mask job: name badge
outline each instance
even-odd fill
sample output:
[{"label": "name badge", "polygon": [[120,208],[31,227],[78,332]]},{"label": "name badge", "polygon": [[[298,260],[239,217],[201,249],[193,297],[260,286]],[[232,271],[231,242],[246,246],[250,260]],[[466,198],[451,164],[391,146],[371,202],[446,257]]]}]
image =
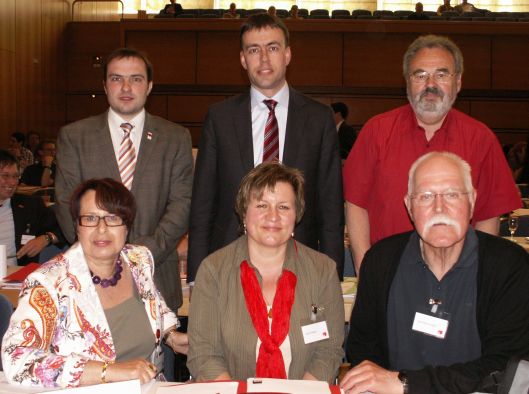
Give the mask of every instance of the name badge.
[{"label": "name badge", "polygon": [[442,339],[444,339],[447,331],[449,320],[439,318],[422,313],[416,312],[415,317],[413,324],[412,329],[413,330]]},{"label": "name badge", "polygon": [[326,321],[321,321],[316,323],[305,325],[301,327],[305,345],[308,344],[319,341],[329,339],[329,333],[327,327]]},{"label": "name badge", "polygon": [[35,237],[34,235],[22,234],[21,243],[21,245],[25,245],[26,244],[30,241],[34,239],[35,239]]}]

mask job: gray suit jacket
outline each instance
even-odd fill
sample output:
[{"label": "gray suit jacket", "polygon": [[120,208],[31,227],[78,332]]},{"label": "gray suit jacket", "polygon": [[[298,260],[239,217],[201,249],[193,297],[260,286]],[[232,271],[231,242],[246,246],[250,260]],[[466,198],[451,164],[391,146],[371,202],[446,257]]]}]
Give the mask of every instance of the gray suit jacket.
[{"label": "gray suit jacket", "polygon": [[[129,242],[145,246],[149,248],[155,260],[155,282],[170,308],[176,311],[182,302],[176,247],[178,241],[187,231],[193,171],[190,134],[185,128],[161,118],[146,113],[145,123],[131,191],[136,199],[138,209],[134,224],[129,234]],[[56,184],[57,216],[63,232],[71,244],[75,239],[75,228],[69,212],[69,199],[72,192],[79,183],[87,179],[108,177],[121,181],[109,130],[107,112],[70,124],[61,129],[57,144],[57,167]]]},{"label": "gray suit jacket", "polygon": [[[196,165],[190,221],[188,264],[188,281],[193,281],[202,260],[211,253],[235,240],[239,235],[239,220],[233,208],[241,179],[254,167],[250,93],[248,92],[214,105],[210,108],[202,131]],[[341,163],[338,148],[336,128],[330,108],[305,96],[291,88],[283,156],[283,164],[300,169],[305,179],[305,214],[295,229],[295,238],[306,245],[328,255],[336,262],[338,274],[342,278],[344,257],[343,228],[344,223]]]}]

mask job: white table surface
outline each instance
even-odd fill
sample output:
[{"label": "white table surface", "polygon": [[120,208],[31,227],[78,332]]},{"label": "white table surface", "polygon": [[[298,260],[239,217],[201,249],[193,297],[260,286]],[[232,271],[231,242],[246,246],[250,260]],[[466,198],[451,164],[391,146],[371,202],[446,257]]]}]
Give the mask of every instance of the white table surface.
[{"label": "white table surface", "polygon": [[[9,384],[6,380],[3,371],[0,371],[0,394],[16,394],[20,393],[23,394],[46,393],[53,391],[59,391],[55,388],[48,389],[39,387],[31,387]],[[111,384],[106,384],[91,386],[86,386],[76,389],[60,390],[62,391],[74,393],[79,392],[79,394],[92,393],[97,393],[96,387],[107,388],[115,394],[120,394],[124,391],[119,389],[118,384]],[[158,387],[174,385],[181,383],[169,382],[159,382],[153,381],[147,384],[141,385],[141,394],[155,394]],[[134,394],[132,390],[127,390],[127,394]],[[132,384],[135,382],[127,382]]]}]

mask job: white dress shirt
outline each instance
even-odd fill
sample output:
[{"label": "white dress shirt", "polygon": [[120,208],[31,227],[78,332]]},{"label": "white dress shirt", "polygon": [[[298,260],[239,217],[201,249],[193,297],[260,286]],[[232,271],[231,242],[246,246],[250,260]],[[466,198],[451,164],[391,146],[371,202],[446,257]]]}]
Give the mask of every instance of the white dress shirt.
[{"label": "white dress shirt", "polygon": [[11,207],[11,199],[6,199],[0,207],[0,244],[6,245],[6,251],[7,259],[6,261],[8,266],[15,266],[17,265],[15,241],[15,232],[14,219]]},{"label": "white dress shirt", "polygon": [[283,161],[283,157],[287,120],[288,115],[289,93],[288,85],[285,81],[285,85],[272,97],[268,97],[264,95],[252,86],[250,90],[251,100],[252,132],[253,139],[254,167],[262,163],[264,146],[264,135],[266,124],[268,118],[269,110],[263,100],[272,99],[278,102],[275,108],[275,113],[278,125],[279,143],[279,161]]}]

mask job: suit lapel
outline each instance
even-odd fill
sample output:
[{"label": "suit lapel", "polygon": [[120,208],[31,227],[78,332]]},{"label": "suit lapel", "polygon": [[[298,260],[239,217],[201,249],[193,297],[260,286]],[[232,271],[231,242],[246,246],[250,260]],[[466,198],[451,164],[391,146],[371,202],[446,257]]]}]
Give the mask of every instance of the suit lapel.
[{"label": "suit lapel", "polygon": [[[113,146],[108,123],[108,112],[101,115],[101,122],[94,134],[95,142],[94,140],[95,152],[99,152],[101,158],[113,158],[111,159],[101,159],[102,165],[105,166],[110,177],[118,181],[121,181],[121,179]],[[86,147],[91,150],[92,152],[92,147]]]},{"label": "suit lapel", "polygon": [[25,214],[23,202],[21,200],[18,196],[14,195],[11,199],[11,208],[13,216],[14,227],[15,233],[15,244],[17,251],[19,247],[21,240],[21,235],[24,234],[26,229],[24,227],[26,222],[25,218]]},{"label": "suit lapel", "polygon": [[153,116],[146,112],[145,117],[144,130],[143,128],[141,142],[139,151],[137,155],[137,160],[134,172],[134,177],[132,185],[132,189],[134,189],[136,177],[141,178],[143,171],[144,171],[149,159],[152,155],[153,150],[157,143],[159,139],[159,134]]},{"label": "suit lapel", "polygon": [[292,88],[289,88],[289,104],[286,129],[283,157],[283,163],[290,166],[295,166],[297,158],[298,150],[299,145],[303,138],[304,125],[307,117],[304,114],[303,107],[305,106],[305,102],[303,96]]},{"label": "suit lapel", "polygon": [[247,93],[240,96],[241,102],[237,104],[238,111],[235,111],[235,115],[233,119],[235,132],[239,146],[239,150],[241,157],[241,162],[243,166],[243,172],[246,173],[250,171],[254,166],[253,147],[251,112],[251,105],[250,94]]}]

